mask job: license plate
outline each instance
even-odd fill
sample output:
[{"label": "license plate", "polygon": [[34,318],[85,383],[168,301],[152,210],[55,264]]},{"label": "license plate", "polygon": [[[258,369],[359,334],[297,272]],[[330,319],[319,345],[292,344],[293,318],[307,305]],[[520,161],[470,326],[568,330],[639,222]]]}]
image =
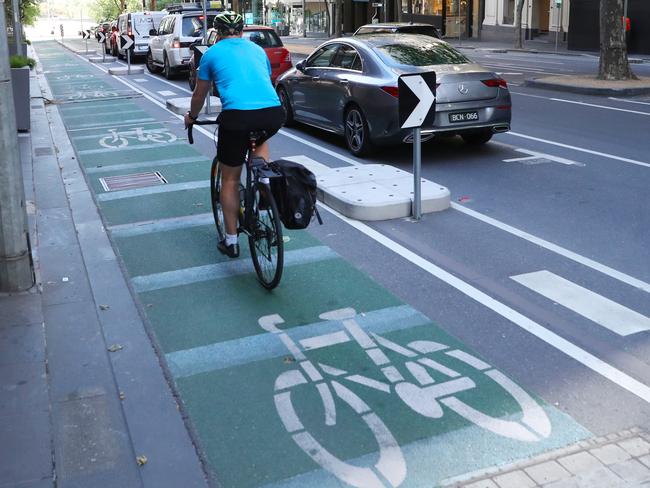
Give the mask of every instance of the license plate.
[{"label": "license plate", "polygon": [[449,114],[449,122],[452,123],[466,122],[475,121],[479,121],[479,116],[477,111],[468,112],[452,113]]}]

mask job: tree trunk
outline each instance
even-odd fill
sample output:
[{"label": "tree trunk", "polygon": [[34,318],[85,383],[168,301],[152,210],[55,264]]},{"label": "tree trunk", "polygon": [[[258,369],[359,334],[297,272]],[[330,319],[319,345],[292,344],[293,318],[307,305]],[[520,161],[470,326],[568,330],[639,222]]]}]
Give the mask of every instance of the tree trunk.
[{"label": "tree trunk", "polygon": [[600,53],[599,74],[597,78],[607,80],[619,80],[636,79],[630,68],[627,56],[624,25],[622,20],[623,16],[623,0],[600,0]]},{"label": "tree trunk", "polygon": [[325,3],[326,25],[326,32],[328,37],[330,37],[332,33],[332,27],[331,18],[330,5],[329,1],[326,0]]},{"label": "tree trunk", "polygon": [[522,21],[523,9],[525,0],[517,0],[516,8],[515,21],[515,49],[523,49],[523,40]]},{"label": "tree trunk", "polygon": [[343,7],[342,0],[336,0],[335,23],[335,28],[334,33],[335,37],[340,37],[341,35],[342,10]]},{"label": "tree trunk", "polygon": [[485,0],[479,0],[478,13],[479,11],[479,19],[477,25],[477,38],[480,40],[482,36],[482,25],[484,20],[485,6]]}]

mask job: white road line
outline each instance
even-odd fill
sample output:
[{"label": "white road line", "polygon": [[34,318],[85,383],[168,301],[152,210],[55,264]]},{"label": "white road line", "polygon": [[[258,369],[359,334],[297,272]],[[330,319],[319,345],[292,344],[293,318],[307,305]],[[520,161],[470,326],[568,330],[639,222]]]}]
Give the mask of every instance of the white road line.
[{"label": "white road line", "polygon": [[537,158],[543,158],[548,159],[554,162],[567,165],[572,165],[584,167],[585,165],[584,163],[580,163],[575,161],[535,151],[531,151],[526,149],[520,148],[516,148],[515,151],[526,154],[531,155],[527,157],[504,159],[503,162],[513,162],[532,159]]},{"label": "white road line", "polygon": [[650,293],[650,283],[648,283],[621,272],[555,244],[516,228],[456,203],[452,202],[451,207],[455,210],[459,211],[467,215],[539,246],[564,257],[608,276],[631,286]]},{"label": "white road line", "polygon": [[613,97],[608,97],[608,99],[618,101],[630,103],[645,105],[650,105],[650,102],[647,102],[632,100],[625,99]]},{"label": "white road line", "polygon": [[622,305],[546,270],[512,276],[513,280],[543,296],[612,331],[621,336],[626,336],[640,332],[650,330],[650,319]]},{"label": "white road line", "polygon": [[160,90],[162,91],[157,91],[157,93],[163,96],[167,97],[176,95],[176,93],[168,90]]},{"label": "white road line", "polygon": [[[109,124],[97,126],[86,126],[78,128],[74,128],[68,129],[68,132],[76,132],[94,130],[98,130],[134,126],[153,125],[158,124],[162,125],[164,123],[152,118],[146,119],[127,120],[126,123],[120,124]],[[102,133],[97,133],[90,136],[71,136],[70,138],[75,140],[82,139],[91,139],[94,137],[99,137],[105,133],[101,132]]]},{"label": "white road line", "polygon": [[134,81],[140,83],[145,82],[147,82],[150,81],[144,78],[135,78]]},{"label": "white road line", "polygon": [[[145,71],[144,75],[155,80],[163,83],[190,94],[193,92],[189,90],[169,81],[159,77],[146,72]],[[127,64],[121,61],[119,61],[119,63],[125,66],[127,65]],[[136,79],[134,79],[134,81],[139,81]]]},{"label": "white road line", "polygon": [[591,150],[579,147],[539,138],[515,132],[509,131],[503,135],[518,137],[527,139],[573,150],[603,157],[633,164],[646,167],[650,167],[650,163],[643,162],[606,153]]},{"label": "white road line", "polygon": [[570,100],[554,98],[549,98],[549,100],[567,103],[580,105],[609,110],[618,111],[636,114],[641,115],[650,116],[650,112],[645,112],[619,108],[595,104]]},{"label": "white road line", "polygon": [[401,245],[361,222],[355,221],[348,218],[328,207],[321,205],[324,209],[385,247],[474,300],[505,318],[588,368],[650,404],[650,387],[558,335],[520,313],[428,261]]}]

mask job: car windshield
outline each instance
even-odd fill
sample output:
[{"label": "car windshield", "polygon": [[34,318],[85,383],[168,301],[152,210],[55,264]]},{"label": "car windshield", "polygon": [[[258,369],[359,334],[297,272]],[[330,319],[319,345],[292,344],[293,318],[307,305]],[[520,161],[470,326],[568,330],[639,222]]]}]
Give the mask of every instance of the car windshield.
[{"label": "car windshield", "polygon": [[375,49],[386,64],[390,66],[427,66],[449,64],[459,64],[470,63],[471,61],[457,50],[445,43],[440,42],[430,41],[422,36],[417,38],[409,39],[400,39],[394,38],[394,42],[378,45]]},{"label": "car windshield", "polygon": [[256,31],[243,31],[243,38],[249,39],[257,44],[263,48],[283,47],[283,45],[281,41],[274,31],[270,30],[260,30]]},{"label": "car windshield", "polygon": [[[182,24],[182,31],[181,35],[187,37],[199,37],[203,35],[203,15],[199,16],[189,16],[183,17]],[[208,24],[209,26],[213,25],[215,15],[208,15]]]},{"label": "car windshield", "polygon": [[400,26],[397,31],[401,33],[418,34],[425,35],[433,37],[437,37],[436,34],[435,28],[431,26]]}]

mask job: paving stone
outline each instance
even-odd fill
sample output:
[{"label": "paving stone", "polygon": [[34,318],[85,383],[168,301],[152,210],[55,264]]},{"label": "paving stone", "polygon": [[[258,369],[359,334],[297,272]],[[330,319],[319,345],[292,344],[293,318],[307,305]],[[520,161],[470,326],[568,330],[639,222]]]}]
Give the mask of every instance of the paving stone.
[{"label": "paving stone", "polygon": [[463,488],[499,488],[492,480],[488,479],[485,480],[483,480],[466,485],[465,484]]},{"label": "paving stone", "polygon": [[513,471],[493,478],[494,480],[500,488],[532,488],[536,486],[536,483],[523,471]]},{"label": "paving stone", "polygon": [[634,459],[630,459],[630,460],[611,465],[610,469],[624,480],[631,482],[650,482],[650,469]]},{"label": "paving stone", "polygon": [[625,440],[618,443],[619,446],[621,447],[631,455],[637,457],[645,455],[650,453],[650,443],[639,437],[634,438]]},{"label": "paving stone", "polygon": [[579,475],[575,478],[580,488],[622,488],[626,486],[630,488],[628,484],[619,477],[616,474],[606,467],[601,467],[601,468],[583,473]]},{"label": "paving stone", "polygon": [[39,294],[26,293],[18,295],[6,295],[0,296],[0,324],[2,324],[2,329],[15,325],[21,325],[38,323],[42,323],[43,319],[41,307],[41,298]]},{"label": "paving stone", "polygon": [[549,461],[544,463],[529,467],[525,469],[526,473],[536,482],[539,484],[544,484],[571,477],[571,474],[555,461]]},{"label": "paving stone", "polygon": [[49,401],[48,396],[47,381],[45,373],[45,363],[32,362],[34,363],[17,363],[0,366],[0,415],[18,414],[27,410],[35,412],[42,412],[47,415]]},{"label": "paving stone", "polygon": [[640,457],[639,460],[641,462],[647,466],[650,467],[650,455],[645,455],[647,456]]},{"label": "paving stone", "polygon": [[577,478],[570,478],[556,481],[549,484],[544,485],[544,488],[581,488],[578,483]]},{"label": "paving stone", "polygon": [[0,483],[10,480],[17,483],[25,482],[48,477],[52,475],[52,458],[50,446],[50,426],[47,412],[37,412],[26,409],[19,413],[7,416],[0,416],[0,475]]},{"label": "paving stone", "polygon": [[610,444],[598,448],[592,449],[590,452],[600,460],[604,465],[609,465],[621,462],[630,459],[631,456],[624,450],[616,444]]},{"label": "paving stone", "polygon": [[589,470],[596,469],[604,465],[594,456],[587,452],[580,452],[578,453],[563,457],[558,459],[558,462],[569,471],[574,474],[578,474]]},{"label": "paving stone", "polygon": [[44,362],[45,358],[45,350],[44,331],[41,316],[41,320],[37,323],[0,327],[0,366],[14,363],[31,362]]}]

